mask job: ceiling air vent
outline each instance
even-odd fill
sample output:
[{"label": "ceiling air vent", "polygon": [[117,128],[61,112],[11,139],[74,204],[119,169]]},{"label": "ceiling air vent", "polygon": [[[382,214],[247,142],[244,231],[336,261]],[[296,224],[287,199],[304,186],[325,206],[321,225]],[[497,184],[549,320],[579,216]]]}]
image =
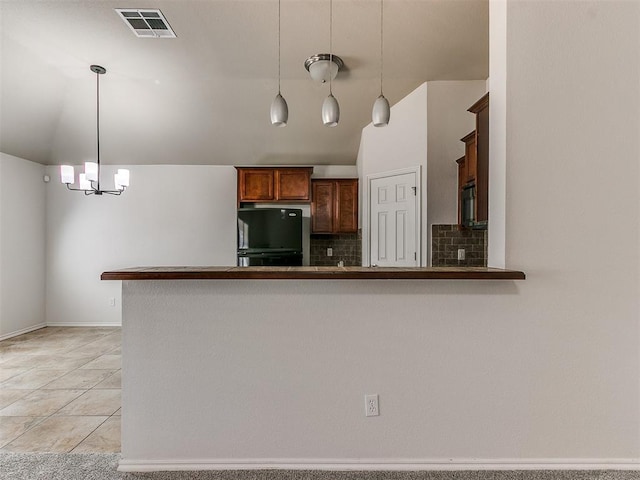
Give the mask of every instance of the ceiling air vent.
[{"label": "ceiling air vent", "polygon": [[116,11],[137,37],[154,38],[175,38],[176,36],[165,17],[159,9],[115,9]]}]

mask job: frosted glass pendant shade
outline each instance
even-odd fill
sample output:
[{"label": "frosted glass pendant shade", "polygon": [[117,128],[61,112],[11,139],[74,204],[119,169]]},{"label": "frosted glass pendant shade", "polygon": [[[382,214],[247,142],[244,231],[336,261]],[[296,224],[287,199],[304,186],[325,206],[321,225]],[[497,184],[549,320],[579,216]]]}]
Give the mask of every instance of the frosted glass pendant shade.
[{"label": "frosted glass pendant shade", "polygon": [[339,69],[337,63],[327,60],[319,60],[309,66],[309,71],[310,75],[314,81],[321,83],[325,83],[336,78]]},{"label": "frosted glass pendant shade", "polygon": [[272,125],[280,127],[283,127],[287,125],[288,117],[288,106],[285,100],[279,92],[278,94],[274,99],[271,105],[270,113],[271,121]]},{"label": "frosted glass pendant shade", "polygon": [[390,118],[390,108],[388,100],[381,94],[376,100],[373,107],[372,114],[372,122],[375,127],[382,127],[388,125]]},{"label": "frosted glass pendant shade", "polygon": [[90,181],[97,181],[98,179],[98,164],[94,162],[85,162],[85,171],[86,179]]},{"label": "frosted glass pendant shade", "polygon": [[340,113],[339,105],[335,97],[331,94],[323,101],[322,112],[322,120],[324,125],[330,127],[336,127],[339,121]]},{"label": "frosted glass pendant shade", "polygon": [[321,83],[325,83],[335,79],[338,73],[344,66],[344,61],[336,55],[325,53],[320,53],[311,56],[305,60],[304,66],[314,81]]},{"label": "frosted glass pendant shade", "polygon": [[74,184],[74,179],[75,175],[74,168],[73,166],[65,165],[60,166],[61,182],[64,184]]},{"label": "frosted glass pendant shade", "polygon": [[85,173],[79,175],[79,188],[82,190],[92,190],[92,186]]}]

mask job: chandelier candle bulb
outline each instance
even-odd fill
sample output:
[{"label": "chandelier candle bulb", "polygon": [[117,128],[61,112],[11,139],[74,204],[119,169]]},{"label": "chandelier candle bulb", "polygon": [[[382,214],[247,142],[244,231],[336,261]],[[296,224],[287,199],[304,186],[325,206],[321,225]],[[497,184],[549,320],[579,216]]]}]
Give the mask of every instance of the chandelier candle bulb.
[{"label": "chandelier candle bulb", "polygon": [[94,162],[85,162],[85,171],[86,179],[90,181],[97,181],[98,179],[98,164]]},{"label": "chandelier candle bulb", "polygon": [[117,170],[117,174],[119,177],[119,183],[124,187],[128,187],[130,183],[130,171],[127,169],[119,169]]},{"label": "chandelier candle bulb", "polygon": [[85,173],[83,173],[79,175],[79,188],[82,190],[91,190],[92,188],[91,184],[87,177]]},{"label": "chandelier candle bulb", "polygon": [[74,184],[75,180],[75,176],[74,167],[69,165],[62,165],[60,169],[61,177],[61,182],[64,184]]}]

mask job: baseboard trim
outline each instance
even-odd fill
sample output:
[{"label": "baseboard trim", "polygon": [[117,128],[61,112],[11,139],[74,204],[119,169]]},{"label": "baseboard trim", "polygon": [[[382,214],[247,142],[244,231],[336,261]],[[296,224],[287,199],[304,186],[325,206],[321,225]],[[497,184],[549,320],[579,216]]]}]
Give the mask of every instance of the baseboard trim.
[{"label": "baseboard trim", "polygon": [[0,335],[0,341],[4,340],[20,335],[24,334],[43,328],[47,326],[47,324],[43,323],[41,323],[34,326],[29,327],[9,333],[2,335]]},{"label": "baseboard trim", "polygon": [[183,471],[224,470],[288,470],[359,471],[364,472],[387,471],[490,471],[519,470],[621,470],[640,471],[640,459],[528,459],[524,460],[514,459],[479,460],[473,459],[395,460],[372,460],[338,459],[334,460],[314,459],[245,459],[229,460],[225,459],[159,460],[140,460],[120,459],[118,470],[122,472]]},{"label": "baseboard trim", "polygon": [[86,322],[53,322],[53,323],[49,322],[44,326],[53,327],[120,327],[123,325],[119,322],[106,323]]}]

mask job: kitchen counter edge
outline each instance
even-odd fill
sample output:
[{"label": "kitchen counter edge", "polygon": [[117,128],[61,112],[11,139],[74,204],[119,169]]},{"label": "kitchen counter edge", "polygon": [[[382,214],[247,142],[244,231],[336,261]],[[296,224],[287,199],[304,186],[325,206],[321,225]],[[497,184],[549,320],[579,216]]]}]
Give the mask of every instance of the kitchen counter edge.
[{"label": "kitchen counter edge", "polygon": [[415,267],[411,268],[395,267],[136,267],[102,272],[101,280],[255,280],[402,280],[523,280],[527,277],[522,271],[482,267]]}]

